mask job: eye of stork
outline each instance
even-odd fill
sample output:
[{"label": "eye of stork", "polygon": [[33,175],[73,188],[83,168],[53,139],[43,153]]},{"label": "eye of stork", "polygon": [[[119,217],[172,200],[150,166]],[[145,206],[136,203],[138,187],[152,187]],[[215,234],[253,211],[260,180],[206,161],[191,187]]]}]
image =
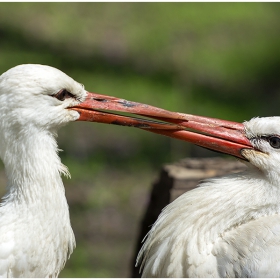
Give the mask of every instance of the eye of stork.
[{"label": "eye of stork", "polygon": [[269,143],[272,148],[276,149],[280,149],[280,136],[276,136],[275,135],[271,136],[266,136],[260,137],[265,140]]},{"label": "eye of stork", "polygon": [[53,95],[51,95],[61,101],[65,101],[63,100],[70,98],[75,98],[75,96],[71,93],[69,92],[65,89],[61,89],[59,92]]},{"label": "eye of stork", "polygon": [[272,136],[268,138],[268,141],[271,146],[272,147],[276,149],[280,149],[280,137],[276,136]]}]

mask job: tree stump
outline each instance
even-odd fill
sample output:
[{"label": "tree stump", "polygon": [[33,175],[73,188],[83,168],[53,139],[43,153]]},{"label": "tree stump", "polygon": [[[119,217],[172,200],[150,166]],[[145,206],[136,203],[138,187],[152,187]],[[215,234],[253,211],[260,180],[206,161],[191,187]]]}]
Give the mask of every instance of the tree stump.
[{"label": "tree stump", "polygon": [[142,242],[144,238],[157,218],[163,208],[182,194],[192,189],[196,188],[200,181],[208,178],[215,177],[231,173],[235,173],[245,169],[245,165],[241,162],[237,160],[220,158],[187,158],[175,163],[164,165],[160,173],[157,181],[153,184],[149,202],[141,223],[133,260],[132,261],[132,270],[131,277],[137,278],[141,276],[139,273],[139,267],[135,267],[136,258],[140,249],[142,246]]}]

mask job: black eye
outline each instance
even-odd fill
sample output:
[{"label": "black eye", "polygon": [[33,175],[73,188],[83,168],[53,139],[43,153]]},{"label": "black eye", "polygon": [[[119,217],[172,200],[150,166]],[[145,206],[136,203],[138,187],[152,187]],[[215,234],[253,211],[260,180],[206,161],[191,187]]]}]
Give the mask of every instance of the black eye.
[{"label": "black eye", "polygon": [[56,94],[52,96],[58,99],[58,100],[63,101],[68,98],[74,98],[74,95],[69,92],[65,89],[60,90],[57,94]]},{"label": "black eye", "polygon": [[274,136],[272,136],[268,138],[268,141],[271,146],[272,147],[276,149],[280,149],[280,137]]}]

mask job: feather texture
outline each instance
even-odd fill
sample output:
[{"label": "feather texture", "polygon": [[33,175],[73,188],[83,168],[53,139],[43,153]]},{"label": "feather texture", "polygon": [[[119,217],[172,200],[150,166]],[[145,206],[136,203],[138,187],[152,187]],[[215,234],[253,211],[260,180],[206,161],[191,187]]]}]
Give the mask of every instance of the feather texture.
[{"label": "feather texture", "polygon": [[141,263],[142,277],[273,277],[280,277],[280,171],[279,167],[280,161],[280,149],[269,142],[269,136],[280,135],[280,117],[271,117],[269,118],[256,118],[244,123],[247,135],[256,150],[243,150],[243,154],[248,160],[248,168],[245,172],[205,181],[197,188],[182,195],[166,207],[165,207],[150,231],[138,256],[137,265]]}]

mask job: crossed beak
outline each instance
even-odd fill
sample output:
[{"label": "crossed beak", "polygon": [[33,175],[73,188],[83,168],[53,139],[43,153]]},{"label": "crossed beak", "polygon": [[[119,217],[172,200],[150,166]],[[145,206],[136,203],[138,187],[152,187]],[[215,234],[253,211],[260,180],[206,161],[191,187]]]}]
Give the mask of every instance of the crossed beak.
[{"label": "crossed beak", "polygon": [[[75,110],[80,113],[79,121],[86,121],[103,123],[135,127],[155,133],[186,141],[208,149],[232,155],[239,158],[246,160],[241,153],[243,149],[254,149],[246,135],[244,125],[240,123],[211,118],[192,115],[168,111],[163,109],[139,103],[113,97],[88,92],[86,100],[78,105],[68,109]],[[130,115],[122,115],[115,112],[129,113]],[[132,113],[135,116],[130,116]]]}]

